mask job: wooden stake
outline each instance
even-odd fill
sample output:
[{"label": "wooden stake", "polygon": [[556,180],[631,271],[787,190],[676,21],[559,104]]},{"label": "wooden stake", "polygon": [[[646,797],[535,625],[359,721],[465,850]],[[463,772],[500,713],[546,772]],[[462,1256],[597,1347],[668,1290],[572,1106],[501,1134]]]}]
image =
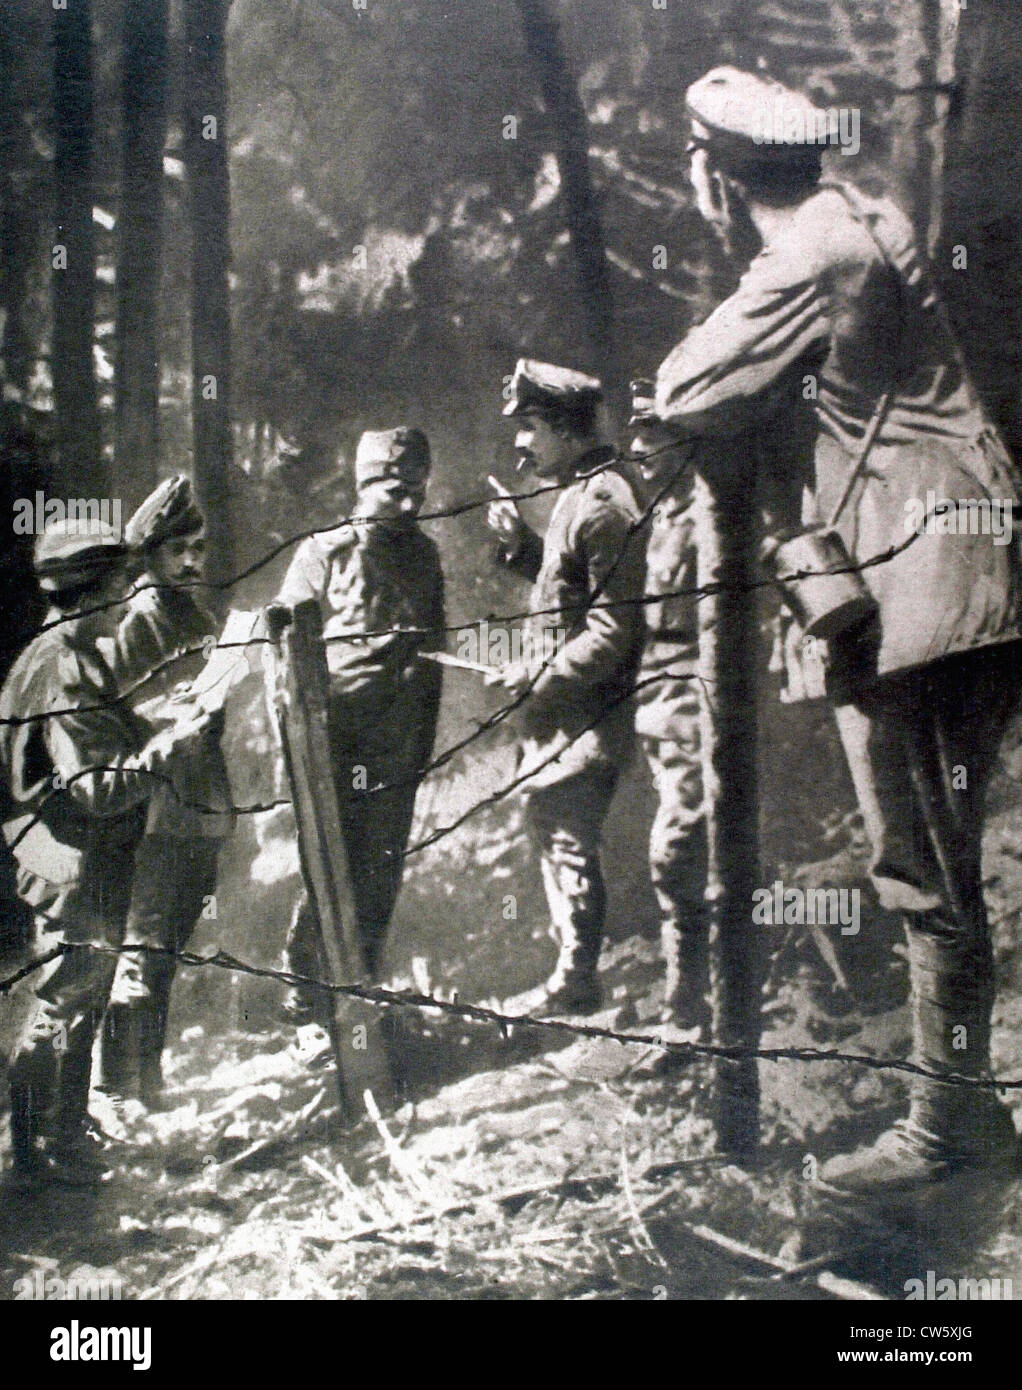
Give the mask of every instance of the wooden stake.
[{"label": "wooden stake", "polygon": [[[699,602],[699,666],[704,783],[709,849],[707,896],[710,924],[714,1043],[726,1046],[758,1047],[763,953],[759,930],[752,922],[753,890],[759,886],[757,767],[757,657],[759,642],[753,584],[758,578],[758,511],[754,471],[748,464],[755,445],[747,436],[702,443],[698,456],[694,496],[698,550],[698,584],[725,586]],[[720,1148],[738,1158],[751,1158],[759,1141],[759,1080],[756,1059],[716,1063],[715,1118]]]},{"label": "wooden stake", "polygon": [[[269,636],[279,647],[272,695],[292,792],[303,878],[318,920],[318,944],[325,979],[338,984],[367,980],[331,762],[328,732],[328,678],[319,605],[313,599],[297,605],[292,614],[281,608],[270,609]],[[331,1033],[342,1112],[351,1124],[365,1116],[364,1093],[370,1089],[382,1109],[393,1109],[393,1086],[377,1007],[336,993],[331,999]]]}]

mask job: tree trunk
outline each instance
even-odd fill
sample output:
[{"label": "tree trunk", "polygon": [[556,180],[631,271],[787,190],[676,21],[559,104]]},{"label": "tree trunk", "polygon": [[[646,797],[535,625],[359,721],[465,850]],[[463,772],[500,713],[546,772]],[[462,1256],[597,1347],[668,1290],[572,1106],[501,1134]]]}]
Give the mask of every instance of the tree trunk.
[{"label": "tree trunk", "polygon": [[1022,37],[1022,9],[1016,0],[972,0],[961,9],[955,70],[957,90],[948,127],[942,235],[936,260],[942,290],[979,391],[1017,458],[1022,463],[1022,401],[1019,390],[1019,343],[1022,338],[1022,75],[1017,56]]},{"label": "tree trunk", "polygon": [[914,0],[901,8],[896,22],[898,30],[890,75],[893,96],[890,115],[892,184],[898,201],[911,218],[922,246],[932,244],[940,181],[943,134],[941,116],[946,103],[938,91],[940,60],[940,13],[935,0]]},{"label": "tree trunk", "polygon": [[[56,414],[56,433],[60,475],[64,485],[96,497],[107,492],[107,472],[102,457],[93,357],[96,250],[92,218],[92,182],[91,159],[93,107],[90,0],[67,0],[67,9],[53,9],[53,97],[55,132],[54,181],[54,239],[52,365]],[[67,260],[61,269],[61,247]]]},{"label": "tree trunk", "polygon": [[216,583],[229,577],[234,567],[230,493],[232,444],[230,424],[231,343],[229,289],[229,180],[227,134],[226,25],[229,0],[187,0],[185,7],[188,83],[185,117],[185,143],[192,235],[192,304],[191,308],[194,477],[199,500],[206,514],[209,539],[208,577]]},{"label": "tree trunk", "polygon": [[2,341],[0,347],[4,378],[22,400],[28,386],[33,347],[25,322],[24,312],[37,245],[37,221],[30,211],[17,201],[12,188],[9,196],[4,196],[0,205],[0,242],[5,248],[5,264],[0,272],[0,301],[4,310]]},{"label": "tree trunk", "polygon": [[159,305],[162,241],[163,150],[166,124],[167,0],[132,0],[124,6],[123,115],[123,163],[117,272],[118,308],[116,355],[116,460],[120,486],[130,506],[136,505],[156,484],[158,473],[159,401]]},{"label": "tree trunk", "polygon": [[558,25],[549,12],[546,0],[516,0],[522,22],[527,52],[535,67],[544,103],[553,124],[567,229],[575,261],[584,316],[590,341],[593,362],[609,392],[615,391],[615,361],[612,290],[601,224],[589,170],[587,118],[563,50]]}]

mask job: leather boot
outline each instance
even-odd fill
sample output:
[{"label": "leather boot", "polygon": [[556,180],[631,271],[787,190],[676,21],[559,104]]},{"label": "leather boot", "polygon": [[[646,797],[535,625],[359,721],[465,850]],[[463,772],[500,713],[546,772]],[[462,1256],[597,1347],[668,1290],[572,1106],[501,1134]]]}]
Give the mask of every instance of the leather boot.
[{"label": "leather boot", "polygon": [[564,970],[559,966],[547,983],[534,1009],[537,1013],[555,1015],[561,1014],[588,1015],[596,1012],[601,1008],[603,1000],[602,987],[596,972],[571,969]]},{"label": "leather boot", "polygon": [[60,1056],[54,1044],[58,1029],[46,1004],[40,1004],[26,1021],[13,1049],[9,1068],[12,1156],[15,1182],[32,1182],[42,1165],[40,1146],[43,1136],[49,1131],[57,1099]]},{"label": "leather boot", "polygon": [[146,959],[124,953],[118,959],[102,1029],[100,1087],[113,1097],[129,1098],[137,1097],[139,1088],[139,1050],[141,1010],[151,1000],[146,975],[151,965]]},{"label": "leather boot", "polygon": [[[969,1168],[1018,1164],[1019,1146],[1011,1115],[989,1088],[915,1075],[911,1082],[910,1114],[868,1147],[830,1160],[821,1170],[821,1180],[842,1193],[883,1195],[943,1180]],[[952,929],[935,913],[913,914],[908,931],[913,1032],[913,1061],[929,1070],[980,1080],[989,1074],[990,1019],[993,1001],[993,960],[987,931],[967,935]]]},{"label": "leather boot", "polygon": [[[285,950],[285,969],[292,974],[313,979],[327,977],[320,961],[317,942],[318,928],[315,910],[304,894],[296,906],[289,929]],[[330,1000],[328,995],[308,985],[295,984],[288,987],[283,1000],[283,1012],[288,1020],[298,1026],[319,1023],[326,1027],[330,1016]]]},{"label": "leather boot", "polygon": [[560,947],[557,965],[533,1007],[536,1012],[551,1014],[592,1014],[602,1006],[602,989],[597,972],[605,907],[605,888],[598,861],[589,863],[585,869],[573,864],[559,863],[545,857],[541,864],[554,932]]},{"label": "leather boot", "polygon": [[708,1027],[710,1022],[710,1012],[706,997],[709,984],[708,967],[708,946],[705,930],[682,931],[675,923],[664,923],[661,927],[661,949],[665,964],[664,1003],[661,1022],[673,1025],[682,1031]]},{"label": "leather boot", "polygon": [[34,1122],[35,1110],[32,1085],[12,1080],[10,1085],[11,1111],[10,1121],[13,1169],[16,1181],[32,1181],[36,1176],[39,1164],[39,1157],[36,1144],[37,1134]]},{"label": "leather boot", "polygon": [[138,1027],[138,1096],[148,1108],[156,1108],[160,1105],[163,1085],[162,1058],[165,1045],[171,991],[175,973],[172,963],[161,961],[147,976],[149,996],[137,1005]]},{"label": "leather boot", "polygon": [[139,1074],[139,1027],[138,1006],[123,1004],[111,1004],[108,1008],[103,1025],[101,1051],[101,1088],[112,1096],[130,1098],[138,1095]]}]

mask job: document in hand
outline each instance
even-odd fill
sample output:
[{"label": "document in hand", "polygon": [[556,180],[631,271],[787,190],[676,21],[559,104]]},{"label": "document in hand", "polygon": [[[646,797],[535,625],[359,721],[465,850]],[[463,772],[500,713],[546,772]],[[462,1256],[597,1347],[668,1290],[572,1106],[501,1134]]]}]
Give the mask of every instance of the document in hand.
[{"label": "document in hand", "polygon": [[243,610],[231,610],[214,651],[184,697],[188,704],[208,714],[212,713],[222,708],[231,689],[250,673],[255,655],[254,648],[244,644],[257,642],[262,635],[262,613]]}]

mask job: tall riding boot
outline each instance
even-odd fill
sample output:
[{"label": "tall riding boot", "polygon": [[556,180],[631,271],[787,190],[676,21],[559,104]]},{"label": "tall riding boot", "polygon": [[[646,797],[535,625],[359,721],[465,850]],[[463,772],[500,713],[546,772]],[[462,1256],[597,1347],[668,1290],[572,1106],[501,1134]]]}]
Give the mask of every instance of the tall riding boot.
[{"label": "tall riding boot", "polygon": [[59,1053],[53,1106],[47,1118],[47,1136],[58,1149],[77,1145],[88,1123],[88,1107],[92,1068],[92,1050],[97,1030],[102,1016],[98,1010],[89,1010],[77,1019],[68,1030],[66,1048]]},{"label": "tall riding boot", "polygon": [[162,959],[150,962],[146,974],[148,996],[137,1004],[138,1051],[138,1095],[147,1106],[154,1106],[158,1104],[163,1088],[162,1057],[165,1044],[172,986],[176,971],[173,962]]},{"label": "tall riding boot", "polygon": [[59,1036],[58,1026],[46,1004],[39,1004],[31,1017],[27,1019],[12,1052],[9,1069],[11,1116],[12,1157],[16,1173],[29,1176],[40,1163],[39,1143],[50,1130],[50,1118],[54,1110],[58,1086],[59,1054],[54,1044]]},{"label": "tall riding boot", "polygon": [[[321,978],[322,973],[317,942],[318,928],[315,908],[304,893],[294,909],[285,947],[285,968],[289,973],[309,979]],[[295,1024],[325,1023],[328,1015],[329,999],[323,992],[307,984],[295,984],[289,987],[284,999],[284,1013]]]},{"label": "tall riding boot", "polygon": [[[909,1115],[867,1148],[828,1161],[820,1175],[832,1187],[851,1193],[891,1192],[945,1179],[963,1168],[1015,1163],[1018,1157],[1018,1141],[1011,1117],[990,1088],[927,1076],[912,1076]],[[966,935],[947,926],[938,913],[912,914],[908,931],[913,1034],[913,1061],[928,1070],[980,1081],[989,1074],[990,1022],[993,1000],[993,959],[986,929]]]},{"label": "tall riding boot", "polygon": [[36,1149],[37,1127],[35,1122],[36,1112],[36,1101],[32,1085],[12,1080],[10,1084],[11,1112],[10,1123],[13,1167],[17,1175],[30,1175],[36,1163]]},{"label": "tall riding boot", "polygon": [[539,1007],[545,1012],[587,1014],[598,1010],[602,1002],[602,992],[597,970],[605,914],[606,892],[598,857],[589,858],[584,865],[544,856],[541,867],[553,924],[559,946],[559,954],[554,973],[548,981]]},{"label": "tall riding boot", "polygon": [[704,924],[694,929],[682,930],[675,920],[661,924],[661,950],[665,964],[664,1007],[663,1021],[686,1031],[709,1024],[710,1012],[706,998],[709,983],[707,933]]},{"label": "tall riding boot", "polygon": [[139,1005],[111,1004],[108,1008],[103,1025],[101,1049],[101,1088],[111,1094],[127,1099],[138,1095],[139,1075]]},{"label": "tall riding boot", "polygon": [[[100,1086],[113,1097],[128,1098],[137,1097],[139,1084],[139,1045],[140,1007],[149,1002],[149,990],[146,975],[150,967],[148,961],[134,954],[122,954],[118,958],[102,1028]],[[131,945],[142,944],[132,940]]]}]

